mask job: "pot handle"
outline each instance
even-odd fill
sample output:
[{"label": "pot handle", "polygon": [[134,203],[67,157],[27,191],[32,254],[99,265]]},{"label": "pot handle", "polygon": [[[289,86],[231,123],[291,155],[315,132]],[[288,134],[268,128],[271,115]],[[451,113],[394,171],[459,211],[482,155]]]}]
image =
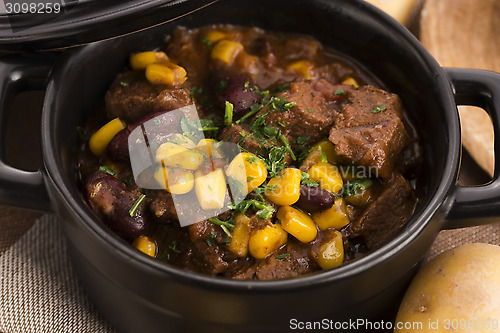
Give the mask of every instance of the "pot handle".
[{"label": "pot handle", "polygon": [[16,168],[8,164],[5,157],[5,142],[7,114],[15,96],[22,91],[45,89],[55,58],[51,56],[42,54],[17,54],[0,57],[0,203],[43,212],[54,212],[45,183],[45,172],[42,166],[38,171],[27,171]]},{"label": "pot handle", "polygon": [[498,222],[500,215],[500,74],[484,70],[449,68],[443,68],[451,80],[457,105],[470,105],[483,108],[490,116],[494,127],[495,169],[493,179],[490,183],[480,186],[472,186],[464,187],[457,184],[452,195],[451,207],[446,216],[446,222],[444,226],[447,229],[459,228]]}]

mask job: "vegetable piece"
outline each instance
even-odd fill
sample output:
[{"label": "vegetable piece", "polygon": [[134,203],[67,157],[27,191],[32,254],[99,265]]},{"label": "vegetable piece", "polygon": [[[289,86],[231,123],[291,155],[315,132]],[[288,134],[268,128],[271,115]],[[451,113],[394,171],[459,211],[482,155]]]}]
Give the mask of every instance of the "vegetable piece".
[{"label": "vegetable piece", "polygon": [[187,148],[189,148],[191,149],[196,147],[196,144],[188,137],[179,133],[175,133],[172,138],[169,139],[169,142],[171,142]]},{"label": "vegetable piece", "polygon": [[324,190],[319,187],[310,187],[305,185],[301,185],[300,190],[300,197],[296,204],[299,207],[309,212],[312,212],[320,210],[325,210],[331,208],[334,204],[336,198],[331,192]]},{"label": "vegetable piece", "polygon": [[305,172],[308,172],[311,167],[316,164],[322,161],[325,162],[327,161],[326,155],[320,150],[318,149],[314,149],[309,152],[307,156],[302,163],[299,169]]},{"label": "vegetable piece", "polygon": [[89,149],[95,156],[99,156],[103,154],[107,146],[116,134],[125,128],[125,124],[118,118],[115,118],[103,126],[89,138]]},{"label": "vegetable piece", "polygon": [[299,60],[288,65],[287,68],[296,72],[302,77],[306,79],[312,79],[313,77],[313,70],[314,66],[313,63],[307,60]]},{"label": "vegetable piece", "polygon": [[231,64],[236,56],[243,48],[243,44],[230,40],[224,39],[217,42],[213,48],[211,52],[211,58],[214,59],[219,60],[227,64]]},{"label": "vegetable piece", "polygon": [[342,82],[343,85],[350,85],[354,87],[354,88],[358,88],[359,87],[359,83],[353,78],[351,77],[349,77],[345,79]]},{"label": "vegetable piece", "polygon": [[178,87],[184,83],[187,78],[187,74],[186,70],[182,67],[169,62],[164,64],[151,64],[147,66],[145,74],[148,81],[152,83],[164,84],[173,87]]},{"label": "vegetable piece", "polygon": [[346,212],[346,207],[344,199],[340,198],[336,198],[334,205],[330,208],[323,211],[313,213],[312,218],[321,230],[325,230],[329,228],[341,229],[341,228],[350,223],[349,219]]},{"label": "vegetable piece", "polygon": [[235,226],[233,230],[231,242],[228,245],[228,250],[233,253],[239,257],[246,257],[248,253],[248,248],[251,228],[250,227],[250,218],[243,214],[239,214],[235,216]]},{"label": "vegetable piece", "polygon": [[[395,322],[412,323],[412,329],[395,328],[394,333],[451,332],[469,333],[488,332],[493,333],[499,331],[500,297],[500,247],[496,245],[475,243],[459,246],[442,253],[430,261],[417,273],[406,292],[401,304]],[[446,325],[450,329],[445,329]]]},{"label": "vegetable piece", "polygon": [[315,224],[311,218],[307,214],[296,209],[290,206],[284,206],[279,208],[277,213],[277,217],[280,221],[283,229],[303,243],[307,243],[312,241],[316,238],[317,234],[317,229]]},{"label": "vegetable piece", "polygon": [[272,225],[267,225],[263,228],[258,230],[252,234],[249,240],[249,251],[252,256],[257,259],[263,259],[286,243],[287,239],[287,233],[280,224],[276,224]]},{"label": "vegetable piece", "polygon": [[161,163],[165,166],[170,167],[175,167],[190,170],[197,170],[203,162],[205,157],[202,153],[195,149],[189,149],[180,145],[170,142],[166,142],[160,146],[156,152],[156,161]]},{"label": "vegetable piece", "polygon": [[277,176],[270,179],[268,183],[268,187],[274,190],[269,189],[265,191],[265,194],[268,199],[277,205],[282,206],[288,206],[293,204],[299,200],[300,194],[300,186],[301,176],[302,172],[298,169],[294,168],[285,168],[281,174]]},{"label": "vegetable piece", "polygon": [[205,36],[204,40],[209,41],[211,45],[212,45],[221,40],[227,38],[227,33],[225,33],[221,31],[213,30],[215,31],[209,31]]},{"label": "vegetable piece", "polygon": [[244,152],[237,155],[231,162],[226,170],[226,175],[243,184],[247,191],[242,191],[243,196],[252,191],[257,187],[261,185],[267,178],[267,170],[265,165],[260,158],[253,154]]},{"label": "vegetable piece", "polygon": [[326,157],[328,162],[332,164],[334,164],[336,161],[335,147],[332,142],[327,139],[326,139],[319,142],[312,147],[318,149],[323,152]]},{"label": "vegetable piece", "polygon": [[339,192],[342,188],[343,184],[342,176],[337,167],[331,164],[323,162],[319,162],[311,167],[309,171],[310,178],[314,180],[319,182],[321,187],[322,188],[333,193]]},{"label": "vegetable piece", "polygon": [[199,202],[201,207],[205,210],[216,209],[221,209],[224,205],[226,190],[226,183],[223,171],[220,169],[216,169],[216,170],[204,175],[201,171],[195,171],[195,191]]},{"label": "vegetable piece", "polygon": [[227,101],[225,103],[225,109],[224,122],[225,126],[231,126],[233,119],[233,112],[234,108],[233,104]]},{"label": "vegetable piece", "polygon": [[131,56],[129,60],[131,68],[135,70],[145,69],[148,65],[158,63],[163,63],[168,62],[168,56],[163,52],[145,51],[147,52],[143,52],[137,53]]},{"label": "vegetable piece", "polygon": [[193,189],[194,185],[194,176],[192,172],[179,169],[173,169],[159,166],[156,170],[154,174],[155,180],[169,192],[173,194],[184,194],[189,192]]},{"label": "vegetable piece", "polygon": [[155,257],[156,255],[156,244],[146,236],[141,236],[137,237],[132,244],[135,248],[142,252],[151,257]]},{"label": "vegetable piece", "polygon": [[197,146],[197,150],[210,157],[211,158],[216,158],[221,159],[225,157],[223,153],[219,147],[218,147],[220,143],[217,141],[213,139],[203,139],[198,142]]},{"label": "vegetable piece", "polygon": [[325,270],[333,268],[339,266],[343,263],[344,257],[344,251],[342,235],[339,231],[334,231],[335,234],[333,238],[322,244],[320,246],[318,250],[318,257],[315,259],[320,267]]}]

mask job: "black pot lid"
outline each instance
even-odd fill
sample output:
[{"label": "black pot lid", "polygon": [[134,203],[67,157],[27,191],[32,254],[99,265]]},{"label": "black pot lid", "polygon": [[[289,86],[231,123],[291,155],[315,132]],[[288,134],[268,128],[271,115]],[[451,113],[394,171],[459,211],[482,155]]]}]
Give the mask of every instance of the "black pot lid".
[{"label": "black pot lid", "polygon": [[133,0],[52,0],[48,1],[32,0],[4,0],[5,11],[0,11],[0,50],[22,51],[63,48],[97,41],[127,34],[167,22],[213,3],[218,0],[145,0],[141,1]]}]

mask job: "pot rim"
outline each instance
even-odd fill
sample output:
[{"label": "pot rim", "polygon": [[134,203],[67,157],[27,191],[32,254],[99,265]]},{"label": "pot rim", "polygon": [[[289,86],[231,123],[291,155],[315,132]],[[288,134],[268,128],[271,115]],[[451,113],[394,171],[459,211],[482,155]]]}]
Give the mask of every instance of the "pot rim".
[{"label": "pot rim", "polygon": [[[189,284],[212,289],[223,289],[227,291],[250,292],[283,292],[332,283],[358,275],[375,267],[409,245],[423,231],[449,195],[456,181],[459,165],[461,145],[461,137],[458,113],[450,81],[444,71],[437,62],[408,30],[391,18],[378,12],[378,18],[406,41],[424,61],[425,65],[432,71],[434,86],[440,96],[448,128],[446,141],[449,149],[446,156],[445,167],[442,171],[440,183],[433,193],[428,193],[429,201],[418,216],[414,215],[397,235],[379,248],[370,252],[359,259],[331,270],[311,274],[288,279],[264,281],[244,280],[233,280],[185,270],[146,256],[135,249],[104,226],[91,212],[81,198],[75,197],[69,188],[75,184],[67,184],[61,172],[61,167],[53,133],[55,125],[55,113],[52,100],[60,93],[53,82],[63,82],[65,70],[74,53],[68,55],[55,68],[47,87],[42,116],[42,131],[41,136],[43,160],[45,169],[54,189],[58,192],[60,200],[80,218],[78,222],[102,242],[112,247],[117,254],[134,262],[143,270],[163,278],[172,279],[184,284]],[[98,43],[85,46],[75,52],[83,52],[88,48],[99,47]],[[375,9],[368,9],[375,13]]]}]

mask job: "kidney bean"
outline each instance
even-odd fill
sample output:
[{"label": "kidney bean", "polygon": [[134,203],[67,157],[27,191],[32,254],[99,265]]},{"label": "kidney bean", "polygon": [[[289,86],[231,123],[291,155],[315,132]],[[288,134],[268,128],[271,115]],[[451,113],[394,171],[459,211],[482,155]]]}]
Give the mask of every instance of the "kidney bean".
[{"label": "kidney bean", "polygon": [[328,191],[324,190],[319,187],[309,187],[305,185],[301,185],[300,190],[300,197],[296,204],[298,207],[310,212],[318,210],[324,210],[332,207],[334,203],[335,199],[334,195]]},{"label": "kidney bean", "polygon": [[133,215],[130,214],[130,210],[138,198],[138,193],[129,191],[121,181],[105,172],[97,171],[89,176],[85,181],[83,185],[83,193],[92,210],[98,215],[111,230],[124,239],[131,241],[143,233],[146,228],[147,224],[146,206],[144,203],[140,205]]},{"label": "kidney bean", "polygon": [[241,115],[249,110],[250,106],[260,101],[260,95],[253,89],[255,85],[252,81],[247,78],[243,76],[231,76],[224,80],[227,84],[225,88],[219,96],[219,104],[223,106],[225,103],[227,101],[233,104],[234,109],[233,110],[236,115]]},{"label": "kidney bean", "polygon": [[146,129],[149,142],[152,143],[154,140],[156,147],[167,141],[165,139],[173,133],[178,132],[181,117],[179,113],[170,113],[170,110],[161,110],[147,115],[137,122],[128,126],[117,134],[108,145],[106,151],[109,158],[115,161],[127,162],[130,159],[128,142],[128,138],[131,132],[138,127],[151,120],[153,121]]}]

